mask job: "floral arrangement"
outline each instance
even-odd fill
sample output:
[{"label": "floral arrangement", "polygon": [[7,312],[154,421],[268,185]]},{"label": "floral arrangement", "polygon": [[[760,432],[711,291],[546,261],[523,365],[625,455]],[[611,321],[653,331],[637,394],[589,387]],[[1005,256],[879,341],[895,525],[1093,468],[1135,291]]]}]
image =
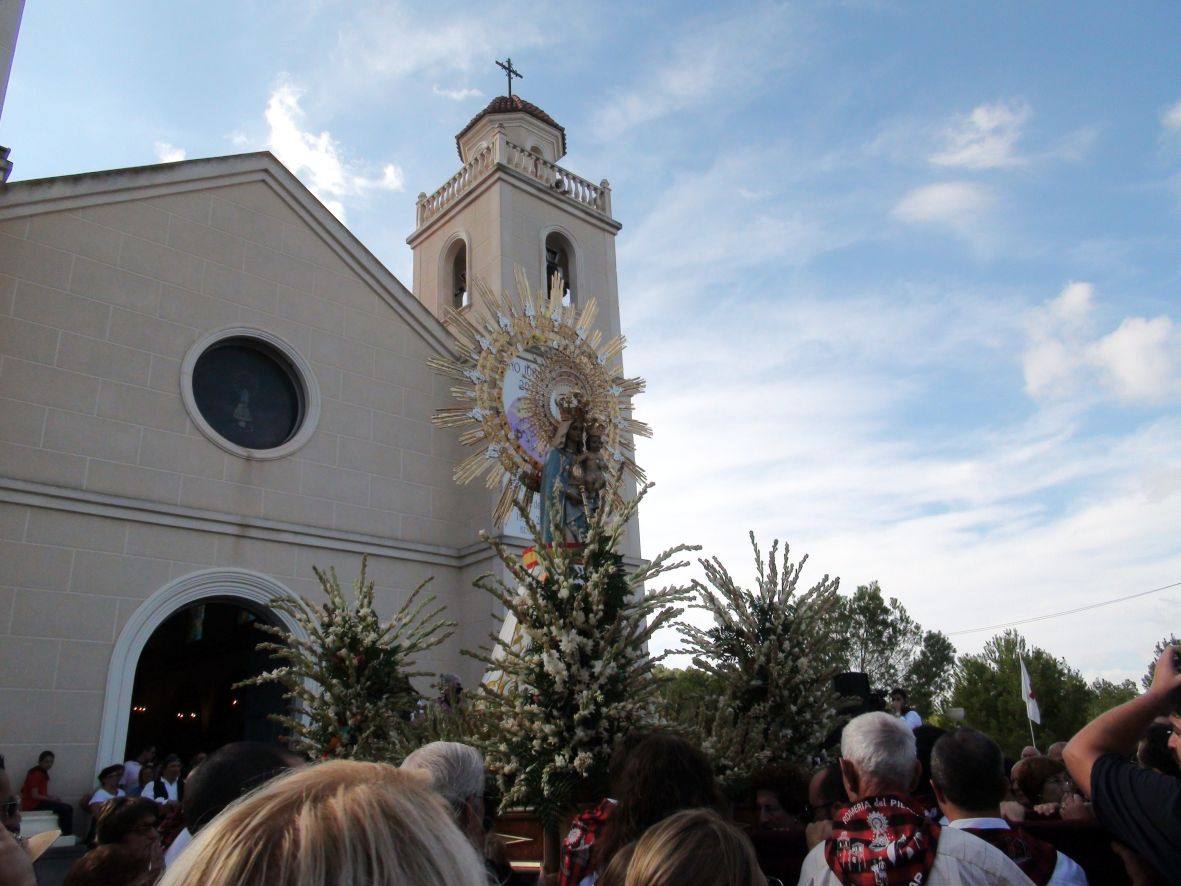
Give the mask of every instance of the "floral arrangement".
[{"label": "floral arrangement", "polygon": [[835,721],[838,698],[831,680],[839,670],[839,634],[835,629],[833,614],[840,580],[826,575],[804,593],[797,595],[797,585],[808,556],[793,565],[784,544],[781,565],[777,562],[778,540],[765,561],[751,532],[756,566],[756,590],[741,588],[718,558],[700,560],[709,586],[697,584],[701,602],[692,606],[712,615],[713,626],[705,629],[683,622],[677,625],[695,665],[716,678],[723,688],[719,697],[706,703],[698,713],[696,727],[704,750],[714,760],[719,776],[732,791],[739,792],[753,773],[770,764],[809,760],[819,754]]},{"label": "floral arrangement", "polygon": [[[664,656],[648,656],[647,644],[655,631],[684,613],[674,605],[689,598],[689,589],[675,586],[645,592],[644,584],[688,563],[672,561],[679,552],[696,549],[678,545],[630,572],[618,552],[620,539],[648,487],[629,501],[613,494],[603,495],[601,507],[590,517],[583,545],[536,545],[537,566],[528,570],[517,553],[485,535],[516,584],[486,574],[475,583],[501,603],[517,624],[516,640],[494,637],[491,649],[471,654],[499,672],[500,680],[484,684],[482,702],[488,717],[491,737],[484,747],[487,764],[502,792],[502,806],[531,805],[545,825],[552,826],[564,812],[602,787],[607,762],[618,738],[649,719],[658,687],[652,669]],[[517,506],[534,540],[542,536],[524,505]],[[619,475],[614,476],[611,489],[618,489]]]},{"label": "floral arrangement", "polygon": [[374,583],[367,580],[367,558],[363,558],[355,589],[355,604],[348,601],[333,569],[326,573],[313,569],[327,600],[322,605],[294,595],[271,602],[273,607],[292,616],[307,636],[298,636],[276,626],[259,626],[277,639],[258,646],[283,664],[239,685],[278,683],[283,687],[291,711],[274,718],[286,727],[290,749],[314,759],[336,758],[385,759],[391,746],[397,746],[419,698],[409,679],[426,673],[411,670],[416,656],[450,638],[455,623],[441,618],[444,606],[435,607],[435,597],[421,594],[429,579],[417,587],[390,620],[383,622],[374,608]]}]

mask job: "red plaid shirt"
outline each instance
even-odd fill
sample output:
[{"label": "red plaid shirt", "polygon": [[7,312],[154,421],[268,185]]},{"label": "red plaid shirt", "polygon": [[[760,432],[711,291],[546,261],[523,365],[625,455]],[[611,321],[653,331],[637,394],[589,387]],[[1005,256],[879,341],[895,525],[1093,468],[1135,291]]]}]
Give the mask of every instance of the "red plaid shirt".
[{"label": "red plaid shirt", "polygon": [[571,828],[563,841],[557,882],[559,886],[578,886],[579,882],[589,873],[593,846],[596,840],[600,836],[607,821],[617,804],[614,799],[606,798],[595,807],[575,817],[571,824]]}]

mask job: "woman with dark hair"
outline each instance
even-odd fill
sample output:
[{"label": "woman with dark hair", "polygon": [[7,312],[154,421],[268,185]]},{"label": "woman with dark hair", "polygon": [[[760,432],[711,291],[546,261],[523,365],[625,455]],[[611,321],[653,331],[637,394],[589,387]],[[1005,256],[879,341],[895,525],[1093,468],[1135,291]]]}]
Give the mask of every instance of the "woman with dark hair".
[{"label": "woman with dark hair", "polygon": [[146,858],[121,845],[106,845],[95,848],[73,863],[63,882],[63,886],[111,886],[115,884],[122,886],[149,886],[159,878],[160,870],[152,871]]},{"label": "woman with dark hair", "polygon": [[[593,845],[600,839],[606,824],[619,802],[613,796],[603,798],[596,806],[583,812],[575,817],[562,844],[556,886],[577,886],[591,869]],[[618,740],[609,759],[607,771],[608,791],[617,796],[629,753],[652,733],[645,730],[632,730]]]},{"label": "woman with dark hair", "polygon": [[158,877],[163,869],[163,849],[159,833],[160,807],[150,799],[120,797],[106,802],[98,817],[96,832],[98,846],[123,846],[146,861],[147,869]]},{"label": "woman with dark hair", "polygon": [[1078,791],[1064,765],[1047,757],[1038,756],[1023,759],[1014,767],[1012,775],[1015,788],[1025,800],[1030,809],[1026,816],[1032,818],[1055,819],[1060,818],[1064,802],[1077,803]]},{"label": "woman with dark hair", "polygon": [[110,800],[125,796],[124,790],[119,786],[124,773],[124,768],[122,764],[112,764],[101,771],[98,776],[99,788],[92,793],[87,801],[87,806],[91,816],[97,818],[103,805]]},{"label": "woman with dark hair", "polygon": [[913,730],[923,725],[921,715],[909,705],[908,696],[905,690],[900,687],[895,687],[890,694],[890,705],[893,715],[906,721]]},{"label": "woman with dark hair", "polygon": [[153,802],[145,798],[120,797],[106,802],[98,818],[96,833],[98,845],[108,845],[119,844],[142,848],[158,837],[157,828],[159,821],[159,807]]},{"label": "woman with dark hair", "polygon": [[650,827],[676,812],[693,808],[707,808],[725,812],[726,806],[708,759],[698,748],[681,738],[657,733],[644,738],[628,755],[616,789],[618,803],[608,820],[602,836],[593,849],[592,869],[596,872],[605,871],[614,855],[645,832]]}]

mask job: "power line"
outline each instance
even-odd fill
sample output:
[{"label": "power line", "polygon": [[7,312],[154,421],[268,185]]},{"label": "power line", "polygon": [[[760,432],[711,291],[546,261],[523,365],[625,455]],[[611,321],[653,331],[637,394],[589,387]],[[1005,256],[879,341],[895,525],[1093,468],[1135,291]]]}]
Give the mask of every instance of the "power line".
[{"label": "power line", "polygon": [[1149,595],[1173,588],[1181,587],[1181,582],[1176,582],[1171,584],[1140,592],[1067,610],[991,625],[949,632],[947,636],[955,636],[993,630],[1002,629],[1078,613]]}]

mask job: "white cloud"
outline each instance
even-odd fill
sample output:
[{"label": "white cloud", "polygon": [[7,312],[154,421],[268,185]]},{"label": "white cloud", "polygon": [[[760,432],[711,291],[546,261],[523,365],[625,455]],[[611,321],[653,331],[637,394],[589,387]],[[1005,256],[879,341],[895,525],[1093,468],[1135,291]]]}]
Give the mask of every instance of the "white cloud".
[{"label": "white cloud", "polygon": [[1036,155],[1034,159],[1055,159],[1070,162],[1079,162],[1086,158],[1092,151],[1100,136],[1100,128],[1092,125],[1087,125],[1068,132],[1042,153]]},{"label": "white cloud", "polygon": [[[628,299],[623,306],[628,322],[673,309],[691,299],[728,291],[738,282],[773,266],[781,273],[807,265],[815,258],[857,240],[866,224],[865,201],[826,194],[824,200],[813,200],[799,193],[785,194],[791,183],[766,179],[763,173],[772,158],[782,162],[785,150],[778,145],[767,149],[728,152],[703,169],[687,169],[675,176],[653,202],[651,212],[630,227],[628,237],[620,239],[620,267],[627,276],[626,286],[644,291],[643,298]],[[752,190],[749,185],[764,181],[765,189]]]},{"label": "white cloud", "polygon": [[154,152],[159,162],[168,163],[182,161],[186,159],[186,152],[184,148],[177,147],[165,141],[156,141],[154,144]]},{"label": "white cloud", "polygon": [[1032,396],[1041,397],[1066,394],[1071,391],[1082,361],[1080,353],[1058,339],[1045,339],[1032,344],[1025,351],[1022,360],[1026,391]]},{"label": "white cloud", "polygon": [[1021,136],[1023,127],[1033,114],[1029,104],[1019,101],[980,104],[965,117],[957,117],[944,131],[944,149],[930,157],[931,162],[937,165],[977,170],[1018,166],[1028,162],[1016,154],[1017,143]]},{"label": "white cloud", "polygon": [[484,94],[481,90],[474,88],[442,88],[437,85],[433,85],[432,90],[434,94],[455,101],[462,101],[472,98],[482,97]]},{"label": "white cloud", "polygon": [[[387,0],[367,6],[345,20],[339,27],[336,44],[330,54],[328,64],[319,81],[332,80],[335,92],[371,90],[392,81],[424,74],[439,77],[451,74],[469,74],[476,70],[491,76],[499,72],[491,64],[510,47],[514,55],[549,43],[565,29],[567,33],[579,32],[581,14],[576,10],[555,10],[549,15],[522,15],[518,5],[492,0],[477,7],[460,9]],[[527,79],[533,72],[523,66]]]},{"label": "white cloud", "polygon": [[1155,402],[1181,393],[1181,336],[1170,318],[1162,315],[1150,320],[1142,317],[1125,317],[1115,330],[1096,338],[1093,333],[1094,291],[1090,283],[1074,282],[1065,287],[1059,295],[1031,314],[1029,320],[1029,343],[1022,357],[1026,392],[1035,398],[1093,400],[1104,389],[1121,401]]},{"label": "white cloud", "polygon": [[242,130],[238,130],[230,133],[227,138],[233,146],[241,148],[249,146],[251,142],[250,138]]},{"label": "white cloud", "polygon": [[729,96],[735,101],[748,100],[759,85],[795,62],[800,51],[796,17],[782,6],[758,7],[740,14],[683,20],[680,30],[669,31],[661,42],[659,61],[640,70],[639,85],[618,93],[605,93],[601,107],[593,117],[588,132],[603,141],[618,138],[629,130],[690,108],[695,110],[690,119],[699,120],[698,104],[708,101],[712,114],[727,106],[718,99]]},{"label": "white cloud", "polygon": [[1125,318],[1118,328],[1095,343],[1090,353],[1092,359],[1101,369],[1108,384],[1120,398],[1130,400],[1157,400],[1176,390],[1179,380],[1177,354],[1181,344],[1181,336],[1177,336],[1170,318],[1162,315],[1150,320],[1139,317]]},{"label": "white cloud", "polygon": [[994,204],[995,200],[990,189],[978,183],[965,181],[950,181],[923,186],[910,191],[894,206],[892,213],[896,218],[909,223],[942,225],[966,234],[975,229]]},{"label": "white cloud", "polygon": [[1048,309],[1053,317],[1068,328],[1074,330],[1082,328],[1089,318],[1093,307],[1094,288],[1092,284],[1085,282],[1069,282],[1059,295],[1048,303]]},{"label": "white cloud", "polygon": [[1166,131],[1175,133],[1181,131],[1181,101],[1179,101],[1163,111],[1161,115],[1161,125]]},{"label": "white cloud", "polygon": [[268,130],[267,146],[291,171],[305,180],[309,187],[337,217],[345,220],[344,198],[359,197],[375,190],[401,191],[404,186],[403,171],[395,164],[385,164],[379,177],[368,177],[360,164],[345,158],[341,145],[328,131],[310,132],[303,129],[305,114],[300,105],[301,91],[289,83],[282,83],[271,92],[265,113]]}]

